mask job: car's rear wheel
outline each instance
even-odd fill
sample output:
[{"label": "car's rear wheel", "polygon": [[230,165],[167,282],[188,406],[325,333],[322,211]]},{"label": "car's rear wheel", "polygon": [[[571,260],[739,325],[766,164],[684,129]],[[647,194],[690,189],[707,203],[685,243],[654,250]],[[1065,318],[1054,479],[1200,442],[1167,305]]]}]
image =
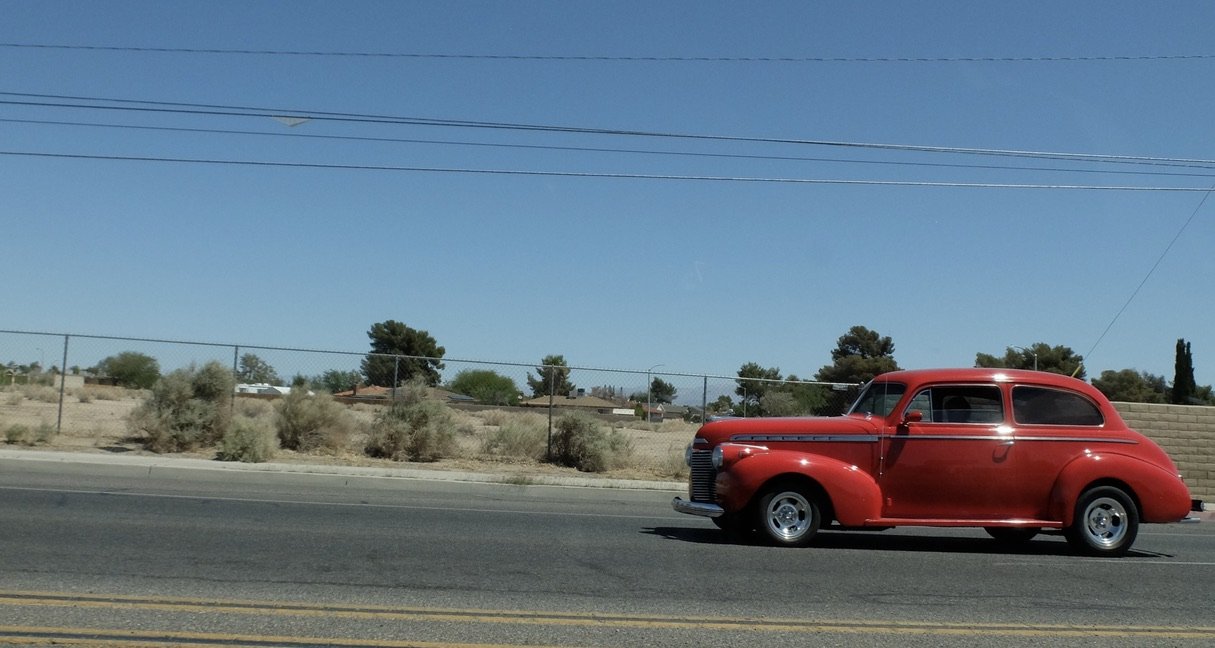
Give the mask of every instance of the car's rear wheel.
[{"label": "car's rear wheel", "polygon": [[1138,510],[1133,500],[1122,489],[1112,486],[1100,486],[1085,491],[1077,501],[1072,524],[1065,531],[1066,538],[1073,547],[1086,554],[1100,556],[1121,556],[1128,552],[1136,539],[1139,520]]},{"label": "car's rear wheel", "polygon": [[1009,544],[1019,544],[1027,542],[1036,536],[1040,533],[1040,528],[1010,527],[985,527],[984,530],[994,539],[999,542]]},{"label": "car's rear wheel", "polygon": [[776,545],[800,547],[808,545],[817,533],[822,523],[820,506],[815,496],[800,488],[783,485],[770,490],[762,497],[757,508],[757,526],[764,536]]}]

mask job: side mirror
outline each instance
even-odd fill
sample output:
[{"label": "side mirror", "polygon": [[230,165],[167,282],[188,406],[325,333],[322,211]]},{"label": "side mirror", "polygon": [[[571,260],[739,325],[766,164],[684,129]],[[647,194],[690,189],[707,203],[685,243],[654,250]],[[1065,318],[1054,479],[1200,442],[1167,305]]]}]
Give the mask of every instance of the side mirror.
[{"label": "side mirror", "polygon": [[902,423],[905,425],[912,423],[920,423],[923,419],[923,412],[919,410],[911,410],[906,412],[903,418]]}]

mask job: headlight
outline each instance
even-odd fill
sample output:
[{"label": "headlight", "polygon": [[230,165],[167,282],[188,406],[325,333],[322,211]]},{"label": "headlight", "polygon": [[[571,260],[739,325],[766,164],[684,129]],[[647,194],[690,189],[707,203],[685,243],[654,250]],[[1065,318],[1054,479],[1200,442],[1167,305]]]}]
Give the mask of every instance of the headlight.
[{"label": "headlight", "polygon": [[684,457],[686,465],[690,467],[692,466],[693,449],[690,443],[685,449]]},{"label": "headlight", "polygon": [[769,452],[766,446],[723,443],[713,449],[711,457],[713,468],[719,471],[745,458]]}]

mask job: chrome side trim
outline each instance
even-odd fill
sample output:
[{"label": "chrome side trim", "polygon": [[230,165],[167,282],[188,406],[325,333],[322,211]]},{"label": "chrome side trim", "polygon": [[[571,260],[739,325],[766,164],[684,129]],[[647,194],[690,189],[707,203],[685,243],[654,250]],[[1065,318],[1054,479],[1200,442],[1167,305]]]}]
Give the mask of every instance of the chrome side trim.
[{"label": "chrome side trim", "polygon": [[1029,436],[1013,435],[1017,441],[1067,442],[1092,443],[1100,443],[1121,444],[1134,445],[1139,443],[1137,441],[1129,439],[1118,439],[1087,437],[1059,437],[1037,436]]},{"label": "chrome side trim", "polygon": [[733,442],[798,442],[823,443],[827,442],[846,443],[876,443],[881,437],[877,435],[809,435],[787,434],[770,434],[768,435],[735,435],[729,439]]},{"label": "chrome side trim", "polygon": [[675,497],[672,502],[672,507],[677,512],[711,518],[720,516],[724,514],[724,510],[720,505],[703,502],[693,502],[685,500],[679,497]]},{"label": "chrome side trim", "polygon": [[[898,434],[887,437],[891,440],[910,441],[1025,441],[1048,442],[1098,443],[1136,445],[1138,441],[1127,439],[1088,437],[1024,436],[1015,434],[1009,435],[992,434],[986,435],[969,435]],[[832,435],[828,434],[812,435],[786,434],[743,434],[732,436],[729,441],[739,443],[772,442],[807,443],[875,443],[883,438],[879,435]]]}]

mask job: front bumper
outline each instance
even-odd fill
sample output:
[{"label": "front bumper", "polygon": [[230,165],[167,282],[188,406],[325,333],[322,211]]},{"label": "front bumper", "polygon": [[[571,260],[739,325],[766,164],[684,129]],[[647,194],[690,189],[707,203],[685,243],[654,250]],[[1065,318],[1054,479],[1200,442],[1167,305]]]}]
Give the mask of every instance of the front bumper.
[{"label": "front bumper", "polygon": [[672,502],[672,506],[675,511],[682,513],[713,518],[723,515],[725,511],[721,506],[711,503],[689,501],[679,497],[675,497]]}]

